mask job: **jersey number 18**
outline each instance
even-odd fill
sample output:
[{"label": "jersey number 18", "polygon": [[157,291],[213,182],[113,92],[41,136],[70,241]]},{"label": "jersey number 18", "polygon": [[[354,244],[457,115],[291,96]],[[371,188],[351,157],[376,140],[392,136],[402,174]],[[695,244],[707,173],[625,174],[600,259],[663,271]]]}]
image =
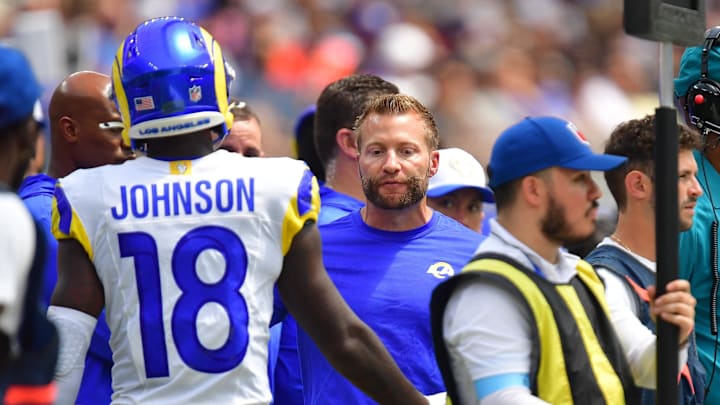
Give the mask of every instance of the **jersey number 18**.
[{"label": "jersey number 18", "polygon": [[[239,237],[227,228],[215,226],[206,226],[191,230],[180,239],[173,251],[171,263],[173,277],[182,293],[173,308],[171,323],[173,341],[183,362],[194,370],[210,373],[221,373],[235,368],[244,358],[248,344],[248,320],[247,305],[239,290],[245,279],[247,267],[247,257],[245,248]],[[140,313],[140,329],[146,374],[147,378],[164,377],[170,376],[163,318],[163,305],[157,245],[152,235],[143,232],[119,233],[119,244],[121,256],[134,258]],[[223,307],[229,317],[229,333],[226,342],[218,349],[209,349],[203,346],[198,337],[196,321],[199,310],[210,301]],[[223,255],[226,265],[224,275],[217,282],[207,283],[199,278],[195,266],[199,255],[207,249],[213,249]]]}]

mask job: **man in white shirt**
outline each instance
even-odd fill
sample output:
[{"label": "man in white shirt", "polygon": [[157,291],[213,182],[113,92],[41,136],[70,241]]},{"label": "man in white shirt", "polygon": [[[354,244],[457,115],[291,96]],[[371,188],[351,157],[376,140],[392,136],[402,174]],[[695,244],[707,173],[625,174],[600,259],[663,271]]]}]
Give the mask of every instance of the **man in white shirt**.
[{"label": "man in white shirt", "polygon": [[42,90],[36,80],[28,60],[19,50],[0,45],[0,76],[7,78],[0,85],[0,230],[0,316],[0,403],[18,403],[51,404],[54,400],[54,388],[52,378],[57,358],[58,342],[57,333],[40,309],[40,294],[42,290],[44,255],[43,235],[20,198],[16,193],[33,156],[38,135],[37,122],[33,118],[33,108]]},{"label": "man in white shirt", "polygon": [[[537,117],[525,119],[504,131],[494,145],[488,170],[497,205],[497,219],[491,223],[491,235],[480,245],[475,259],[458,275],[435,289],[431,307],[436,349],[450,397],[461,404],[637,403],[639,396],[635,385],[652,388],[655,380],[655,341],[630,328],[619,329],[616,320],[624,317],[608,310],[602,282],[590,265],[562,249],[562,244],[584,239],[594,231],[600,190],[590,176],[590,170],[609,170],[623,163],[624,157],[594,154],[586,140],[571,122],[552,117]],[[655,314],[680,327],[682,361],[686,355],[685,344],[694,324],[694,301],[685,280],[675,280],[666,286],[667,293],[655,300],[653,288],[649,291]]]},{"label": "man in white shirt", "polygon": [[[605,283],[608,302],[612,313],[614,307],[630,309],[636,318],[628,318],[626,322],[636,329],[638,321],[646,326],[645,339],[652,340],[655,332],[654,321],[650,315],[647,288],[655,283],[656,268],[654,155],[655,133],[655,116],[648,115],[641,119],[630,120],[619,125],[612,133],[605,149],[606,153],[624,156],[629,159],[625,164],[605,172],[605,179],[618,207],[618,221],[614,233],[604,239],[585,259],[595,267]],[[678,164],[679,231],[685,231],[692,226],[696,202],[703,192],[697,178],[698,167],[692,151],[701,146],[700,135],[681,125],[678,132],[679,153]],[[683,369],[680,387],[682,404],[701,404],[704,397],[704,369],[698,358],[693,335],[691,336],[688,363]],[[654,390],[642,390],[642,404],[655,404]]]}]

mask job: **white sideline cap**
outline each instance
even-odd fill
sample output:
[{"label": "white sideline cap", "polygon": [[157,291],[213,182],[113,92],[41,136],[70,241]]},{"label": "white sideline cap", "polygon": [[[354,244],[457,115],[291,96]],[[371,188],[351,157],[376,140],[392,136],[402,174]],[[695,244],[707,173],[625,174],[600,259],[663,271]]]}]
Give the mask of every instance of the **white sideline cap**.
[{"label": "white sideline cap", "polygon": [[491,203],[494,202],[494,196],[492,191],[488,188],[484,169],[474,156],[462,149],[458,148],[439,149],[439,167],[437,173],[430,179],[427,193],[428,197],[439,197],[461,188],[474,188],[480,191],[483,197],[483,201]]}]

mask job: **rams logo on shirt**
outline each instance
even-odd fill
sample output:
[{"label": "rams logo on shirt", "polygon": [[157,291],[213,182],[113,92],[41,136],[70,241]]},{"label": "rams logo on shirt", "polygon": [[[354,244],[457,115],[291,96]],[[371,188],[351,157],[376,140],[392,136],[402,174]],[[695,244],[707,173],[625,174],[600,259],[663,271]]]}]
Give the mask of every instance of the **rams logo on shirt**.
[{"label": "rams logo on shirt", "polygon": [[426,273],[432,274],[435,278],[440,279],[446,279],[453,276],[455,272],[453,268],[449,263],[445,262],[437,262],[431,265],[430,265]]}]

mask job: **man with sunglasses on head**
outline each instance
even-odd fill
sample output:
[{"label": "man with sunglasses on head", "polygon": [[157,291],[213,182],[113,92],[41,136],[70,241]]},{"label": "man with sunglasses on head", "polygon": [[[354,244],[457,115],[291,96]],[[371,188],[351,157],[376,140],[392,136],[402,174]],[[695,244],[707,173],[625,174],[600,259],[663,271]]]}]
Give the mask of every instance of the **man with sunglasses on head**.
[{"label": "man with sunglasses on head", "polygon": [[220,147],[222,149],[241,154],[247,157],[264,157],[265,153],[262,147],[262,133],[259,116],[246,102],[235,99],[230,99],[229,111],[233,114],[233,123],[227,135],[222,141]]},{"label": "man with sunglasses on head", "polygon": [[[43,302],[48,305],[57,280],[57,242],[50,231],[51,221],[52,200],[57,179],[65,176],[78,169],[90,168],[110,164],[118,164],[135,157],[129,146],[123,144],[121,135],[123,127],[117,108],[110,98],[110,78],[106,75],[89,71],[82,71],[70,75],[54,90],[49,107],[49,116],[51,135],[51,154],[48,172],[25,177],[19,193],[35,218],[47,230],[48,254],[45,273],[45,284],[43,290]],[[112,356],[108,343],[110,335],[106,322],[102,319],[96,328],[86,360],[85,372],[77,400],[77,404],[109,404],[112,392],[110,376]]]}]

